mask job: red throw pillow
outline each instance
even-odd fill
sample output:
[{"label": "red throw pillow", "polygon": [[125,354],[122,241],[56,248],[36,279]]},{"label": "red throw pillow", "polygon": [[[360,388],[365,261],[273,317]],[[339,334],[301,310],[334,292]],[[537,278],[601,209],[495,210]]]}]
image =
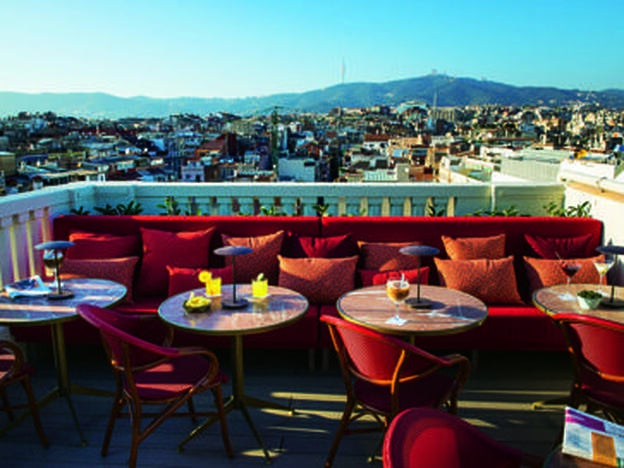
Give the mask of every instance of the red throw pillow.
[{"label": "red throw pillow", "polygon": [[595,253],[590,249],[592,236],[591,234],[568,237],[546,237],[536,236],[525,234],[525,239],[538,256],[544,259],[557,259],[558,257],[565,258],[587,258]]},{"label": "red throw pillow", "polygon": [[282,251],[285,257],[298,258],[312,257],[333,258],[343,258],[358,255],[358,249],[357,244],[349,234],[327,237],[305,236],[301,236],[295,233],[289,233],[284,240],[284,247]]},{"label": "red throw pillow", "polygon": [[497,259],[505,257],[505,234],[501,234],[496,236],[486,237],[476,237],[454,238],[446,236],[441,236],[446,252],[449,258],[455,260],[486,259]]},{"label": "red throw pillow", "polygon": [[[277,255],[281,253],[282,243],[286,233],[282,230],[268,235],[251,237],[231,237],[222,233],[222,240],[224,245],[244,246],[253,249],[252,253],[238,257],[235,264],[237,283],[248,283],[260,273],[263,273],[268,280],[270,284],[276,284],[278,276],[278,264]],[[231,265],[232,261],[230,257],[226,257],[226,264]]]},{"label": "red throw pillow", "polygon": [[209,260],[209,248],[213,229],[189,232],[173,232],[141,228],[141,232],[143,244],[143,255],[137,287],[137,293],[143,296],[164,296],[168,290],[168,273],[167,266],[186,267],[207,267]]},{"label": "red throw pillow", "polygon": [[[561,260],[543,259],[533,258],[524,256],[523,258],[531,292],[544,287],[566,283],[566,276],[560,266]],[[600,255],[591,258],[566,259],[566,261],[580,264],[581,268],[571,279],[571,283],[580,283],[597,284],[599,281],[599,275],[594,265],[594,261],[603,260],[604,256]]]},{"label": "red throw pillow", "polygon": [[289,258],[279,255],[279,280],[278,285],[294,290],[305,296],[311,304],[334,304],[341,295],[354,289],[355,275],[356,266],[358,261],[358,256],[336,259],[314,258]]},{"label": "red throw pillow", "polygon": [[449,260],[433,258],[438,271],[441,285],[466,292],[480,299],[487,304],[523,304],[517,288],[516,279],[513,262],[513,255],[500,259]]},{"label": "red throw pillow", "polygon": [[[418,269],[408,270],[398,270],[381,272],[377,270],[366,270],[360,269],[358,272],[360,276],[360,280],[363,287],[375,285],[385,284],[391,275],[399,274],[398,275],[403,274],[409,283],[416,284],[418,281]],[[420,284],[428,284],[429,272],[429,267],[420,267]]]},{"label": "red throw pillow", "polygon": [[134,235],[123,236],[110,234],[78,231],[70,233],[69,240],[75,244],[66,251],[67,258],[76,259],[106,259],[123,257],[138,256],[140,253],[140,240],[138,236]]},{"label": "red throw pillow", "polygon": [[168,295],[170,296],[197,288],[203,287],[204,283],[200,282],[198,276],[201,271],[206,270],[210,272],[213,277],[220,277],[222,285],[227,284],[231,284],[233,280],[232,273],[232,268],[229,266],[221,268],[184,268],[167,266],[169,277],[169,284]]},{"label": "red throw pillow", "polygon": [[60,270],[61,278],[100,278],[115,281],[122,284],[126,287],[127,291],[124,302],[132,303],[133,297],[133,284],[135,269],[139,258],[135,256],[131,257],[107,259],[66,259],[63,263]]},{"label": "red throw pillow", "polygon": [[361,265],[361,269],[382,271],[399,270],[409,270],[418,268],[416,256],[406,255],[399,252],[400,248],[417,244],[414,242],[388,243],[363,242],[359,242]]}]

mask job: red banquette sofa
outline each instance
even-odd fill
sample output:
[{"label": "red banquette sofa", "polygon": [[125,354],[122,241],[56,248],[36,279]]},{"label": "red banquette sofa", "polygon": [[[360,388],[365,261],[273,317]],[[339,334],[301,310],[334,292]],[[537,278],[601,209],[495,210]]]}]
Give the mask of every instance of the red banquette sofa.
[{"label": "red banquette sofa", "polygon": [[[601,221],[587,218],[529,217],[325,217],[241,216],[100,216],[65,215],[55,218],[53,226],[54,239],[70,239],[76,243],[68,252],[63,274],[107,277],[125,283],[132,293],[116,308],[129,313],[156,314],[159,303],[171,294],[200,286],[196,276],[200,269],[211,269],[227,282],[232,274],[223,257],[214,254],[214,249],[225,244],[250,245],[255,251],[236,265],[239,282],[247,282],[259,272],[264,272],[272,283],[297,289],[308,298],[311,306],[303,319],[285,328],[245,337],[245,346],[293,349],[329,348],[328,335],[318,320],[322,314],[337,315],[335,303],[340,294],[360,286],[382,281],[389,271],[400,270],[413,275],[415,259],[398,253],[400,246],[417,243],[440,248],[440,255],[423,260],[429,283],[462,289],[479,297],[488,305],[488,317],[480,327],[461,334],[418,338],[416,344],[433,349],[473,350],[488,349],[534,350],[564,350],[562,335],[549,318],[531,305],[531,293],[537,287],[566,282],[555,257],[582,258],[583,267],[574,279],[579,282],[597,282],[598,277],[591,259],[597,255],[595,248],[602,244],[603,228]],[[79,319],[66,324],[66,340],[71,343],[100,343],[95,331]],[[189,344],[201,342],[211,346],[226,346],[226,339],[175,332],[177,339]],[[16,339],[35,340],[49,337],[49,332],[35,327],[13,329]]]}]

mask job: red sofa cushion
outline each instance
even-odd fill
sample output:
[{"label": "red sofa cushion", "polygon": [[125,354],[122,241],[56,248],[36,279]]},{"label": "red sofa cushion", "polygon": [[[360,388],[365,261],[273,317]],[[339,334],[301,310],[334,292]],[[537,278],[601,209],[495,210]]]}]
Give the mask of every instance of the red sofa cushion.
[{"label": "red sofa cushion", "polygon": [[381,242],[359,242],[360,252],[360,264],[362,269],[371,270],[387,271],[394,270],[407,270],[417,268],[417,259],[413,256],[400,253],[401,248],[415,244],[410,242],[389,243]]},{"label": "red sofa cushion", "polygon": [[297,259],[284,257],[279,254],[279,286],[295,290],[306,297],[310,303],[319,304],[333,304],[343,294],[355,288],[355,271],[358,260],[357,256],[338,259],[312,258],[305,258]]},{"label": "red sofa cushion", "polygon": [[530,235],[526,234],[525,239],[538,257],[546,259],[569,258],[581,258],[595,255],[595,249],[592,249],[592,235],[588,234],[579,236],[557,237],[546,237],[535,235]]},{"label": "red sofa cushion", "polygon": [[[524,257],[525,266],[529,280],[530,288],[531,292],[544,287],[566,283],[566,276],[561,268],[561,260],[541,259],[528,257]],[[566,261],[580,264],[581,268],[571,279],[571,283],[586,283],[597,284],[599,281],[599,275],[594,265],[594,261],[605,259],[603,255],[590,258],[568,259]]]},{"label": "red sofa cushion", "polygon": [[505,257],[505,234],[488,237],[467,237],[455,238],[442,235],[441,237],[448,257],[453,260],[466,260],[483,258],[494,259]]},{"label": "red sofa cushion", "polygon": [[[366,270],[360,269],[358,272],[360,278],[360,282],[363,287],[375,285],[385,284],[392,275],[399,275],[403,274],[408,282],[414,284],[418,282],[419,269],[407,270],[394,270],[381,272],[378,270]],[[420,267],[420,284],[428,284],[429,276],[429,267]]]},{"label": "red sofa cushion", "polygon": [[350,234],[329,237],[309,236],[303,236],[296,233],[289,232],[284,241],[282,252],[285,257],[296,258],[316,257],[329,258],[341,258],[353,256],[358,254],[358,248],[357,244],[352,238]]},{"label": "red sofa cushion", "polygon": [[74,246],[68,249],[66,253],[68,259],[105,259],[127,257],[140,255],[140,240],[139,236],[133,235],[127,235],[121,236],[109,234],[92,232],[78,231],[70,233],[69,240],[74,243]]},{"label": "red sofa cushion", "polygon": [[[252,279],[256,277],[261,273],[267,278],[270,284],[276,284],[278,275],[278,263],[277,256],[281,252],[285,231],[281,230],[271,234],[262,236],[240,237],[232,237],[226,234],[222,234],[222,238],[224,245],[240,246],[250,247],[253,252],[236,259],[236,276],[237,282],[244,283],[250,283]],[[231,257],[226,257],[226,264],[231,265],[232,261]]]},{"label": "red sofa cushion", "polygon": [[137,294],[144,296],[165,296],[168,291],[168,275],[167,266],[185,267],[198,267],[207,268],[209,260],[209,248],[212,235],[215,230],[211,229],[201,231],[183,232],[173,232],[141,228],[143,247],[143,254],[137,286]]},{"label": "red sofa cushion", "polygon": [[167,266],[169,277],[169,285],[168,294],[169,296],[205,286],[199,279],[200,272],[206,270],[210,272],[213,278],[220,277],[222,285],[232,283],[233,279],[231,266],[220,268],[186,268]]},{"label": "red sofa cushion", "polygon": [[434,259],[440,278],[441,284],[453,289],[461,290],[478,298],[487,304],[519,304],[523,303],[517,288],[516,278],[513,261],[513,255],[505,258],[499,259],[455,260]]}]

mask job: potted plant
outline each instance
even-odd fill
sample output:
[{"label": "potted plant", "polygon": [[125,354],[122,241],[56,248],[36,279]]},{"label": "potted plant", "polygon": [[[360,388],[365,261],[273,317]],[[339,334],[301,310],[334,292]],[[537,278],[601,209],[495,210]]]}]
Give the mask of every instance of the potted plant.
[{"label": "potted plant", "polygon": [[577,300],[581,308],[585,310],[591,310],[596,309],[599,305],[603,297],[601,293],[596,291],[590,290],[583,290],[577,293]]}]

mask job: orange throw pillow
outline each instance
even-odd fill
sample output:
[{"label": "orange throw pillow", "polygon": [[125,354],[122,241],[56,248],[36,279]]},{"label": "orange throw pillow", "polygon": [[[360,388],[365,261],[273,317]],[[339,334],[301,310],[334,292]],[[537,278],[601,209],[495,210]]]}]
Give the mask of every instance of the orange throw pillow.
[{"label": "orange throw pillow", "polygon": [[462,291],[477,297],[487,304],[519,304],[523,303],[518,291],[513,261],[513,256],[497,259],[451,260],[433,258],[440,277],[440,283],[444,286]]},{"label": "orange throw pillow", "polygon": [[[277,256],[281,251],[283,242],[285,235],[285,231],[281,230],[271,234],[262,236],[248,237],[231,237],[222,233],[222,240],[224,245],[239,246],[249,247],[254,251],[249,254],[241,256],[235,260],[235,269],[236,279],[237,283],[248,283],[260,273],[263,273],[268,280],[270,284],[276,284],[278,276],[278,263]],[[226,265],[231,265],[232,261],[231,257],[225,257]]]},{"label": "orange throw pillow", "polygon": [[355,273],[358,256],[334,259],[313,257],[309,258],[289,258],[279,255],[279,280],[278,285],[294,290],[305,296],[311,304],[334,304],[341,295],[354,289]]},{"label": "orange throw pillow", "polygon": [[358,242],[360,248],[361,268],[367,270],[389,271],[390,270],[409,270],[417,268],[417,260],[415,256],[401,254],[399,250],[403,247],[417,244],[417,242],[385,243],[364,242]]},{"label": "orange throw pillow", "polygon": [[[566,276],[560,266],[561,260],[543,259],[526,257],[523,257],[531,292],[549,286],[566,283]],[[563,261],[581,264],[581,268],[571,279],[571,283],[580,283],[597,284],[599,281],[599,275],[594,265],[594,261],[605,257],[600,255],[591,258],[566,259]]]},{"label": "orange throw pillow", "polygon": [[505,257],[505,234],[501,234],[496,236],[486,237],[476,237],[454,238],[446,236],[441,236],[446,251],[449,258],[455,260],[486,259],[499,259]]}]

